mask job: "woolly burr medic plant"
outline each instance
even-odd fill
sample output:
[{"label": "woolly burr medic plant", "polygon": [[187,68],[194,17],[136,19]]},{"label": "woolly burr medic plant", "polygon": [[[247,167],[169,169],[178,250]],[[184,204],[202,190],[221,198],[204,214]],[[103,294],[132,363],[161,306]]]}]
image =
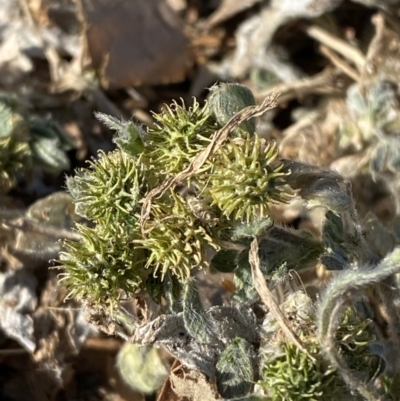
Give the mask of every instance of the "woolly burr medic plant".
[{"label": "woolly burr medic plant", "polygon": [[[400,271],[400,250],[396,248],[377,254],[369,243],[357,216],[349,183],[333,171],[280,158],[277,146],[257,136],[255,118],[275,106],[274,95],[257,106],[250,90],[238,84],[222,84],[212,88],[208,101],[203,107],[196,101],[189,107],[175,102],[154,116],[155,124],[147,130],[133,123],[98,113],[97,117],[115,131],[116,151],[103,153],[67,180],[67,186],[75,201],[76,210],[88,223],[75,226],[82,239],[77,242],[68,240],[60,256],[61,282],[73,297],[81,301],[95,324],[138,345],[162,346],[178,359],[182,368],[191,370],[201,391],[181,387],[175,368],[169,379],[179,395],[198,401],[196,394],[203,393],[206,399],[318,400],[335,401],[340,395],[356,400],[400,399],[394,384],[399,373],[400,347],[400,296],[396,276]],[[273,213],[274,208],[282,207],[293,199],[303,199],[305,208],[318,207],[326,212],[319,231],[296,230],[279,224]],[[213,273],[230,273],[234,286],[229,304],[204,308],[196,279],[197,271],[208,268]],[[126,311],[124,304],[136,299],[139,313],[135,317]],[[326,280],[323,286],[315,284],[316,272]],[[122,372],[138,369],[120,366]]]}]

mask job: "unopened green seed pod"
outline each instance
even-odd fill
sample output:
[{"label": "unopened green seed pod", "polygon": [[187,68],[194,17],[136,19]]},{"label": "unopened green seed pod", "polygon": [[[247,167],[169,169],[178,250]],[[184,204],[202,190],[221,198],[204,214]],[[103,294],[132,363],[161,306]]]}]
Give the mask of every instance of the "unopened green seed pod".
[{"label": "unopened green seed pod", "polygon": [[251,221],[266,218],[269,214],[271,204],[288,201],[290,196],[284,187],[287,173],[281,171],[284,167],[281,161],[278,161],[279,151],[274,143],[268,144],[256,135],[251,138],[248,133],[246,139],[237,138],[232,139],[217,150],[213,160],[213,171],[209,176],[209,182],[210,186],[206,193],[212,201],[212,206],[217,206],[226,217],[230,219]]},{"label": "unopened green seed pod", "polygon": [[[210,88],[210,95],[208,100],[209,106],[217,121],[222,127],[236,114],[243,109],[249,106],[254,106],[256,103],[253,93],[245,86],[235,83],[221,83]],[[233,132],[233,136],[245,137],[249,134],[254,135],[256,126],[254,119],[251,119],[239,125]]]}]

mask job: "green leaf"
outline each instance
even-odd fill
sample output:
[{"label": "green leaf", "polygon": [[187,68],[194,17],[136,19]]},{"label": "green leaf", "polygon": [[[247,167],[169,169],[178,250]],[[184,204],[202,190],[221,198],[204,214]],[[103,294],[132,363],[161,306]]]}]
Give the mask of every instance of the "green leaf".
[{"label": "green leaf", "polygon": [[103,114],[105,113],[95,112],[95,117],[105,125],[112,130],[116,131],[116,136],[114,137],[114,141],[118,147],[129,155],[135,157],[142,153],[144,149],[144,145],[142,139],[145,133],[139,126],[132,121],[126,121],[122,119],[118,119],[109,115]]},{"label": "green leaf", "polygon": [[7,106],[1,103],[0,104],[0,138],[5,138],[9,137],[12,133],[14,129],[14,123],[11,109]]},{"label": "green leaf", "polygon": [[258,298],[258,294],[254,287],[252,278],[251,267],[249,263],[249,249],[246,249],[239,254],[237,260],[237,267],[234,273],[234,282],[237,289],[235,293],[232,297],[234,301],[243,302],[252,302]]},{"label": "green leaf", "polygon": [[250,346],[243,338],[236,337],[226,348],[222,353],[216,365],[216,370],[217,388],[222,397],[231,398],[241,397],[247,395],[251,389],[254,378],[253,368],[252,366]]},{"label": "green leaf", "polygon": [[60,174],[64,170],[70,170],[70,161],[65,151],[61,149],[59,141],[55,138],[43,138],[37,138],[32,140],[30,144],[33,156],[34,156],[44,170],[56,175]]},{"label": "green leaf", "polygon": [[189,279],[185,285],[183,291],[183,298],[182,302],[184,323],[187,330],[190,335],[197,340],[204,343],[208,343],[213,336],[211,323],[202,305],[196,284],[195,279]]},{"label": "green leaf", "polygon": [[219,272],[224,273],[228,273],[232,272],[236,269],[237,265],[237,260],[239,252],[235,250],[219,250],[213,257],[211,261],[211,267]]},{"label": "green leaf", "polygon": [[343,212],[352,209],[352,200],[347,192],[343,177],[333,170],[328,169],[293,161],[285,161],[285,169],[282,171],[290,171],[290,173],[286,178],[287,183],[294,189],[299,190],[299,194],[306,202],[308,207],[313,207],[320,206],[337,213]]},{"label": "green leaf", "polygon": [[299,270],[311,267],[317,262],[324,249],[322,244],[313,237],[312,234],[306,231],[299,231],[291,230],[286,228],[274,227],[260,240],[259,247],[259,255],[261,268],[264,274],[269,278],[276,275],[280,271]]},{"label": "green leaf", "polygon": [[323,228],[323,241],[325,250],[320,259],[328,270],[342,270],[348,267],[351,262],[354,255],[354,251],[352,248],[353,239],[345,232],[344,226],[340,216],[328,210]]},{"label": "green leaf", "polygon": [[[220,85],[216,85],[210,88],[210,95],[208,101],[209,106],[215,116],[218,123],[223,127],[233,116],[246,107],[255,105],[256,103],[253,93],[245,86],[235,83],[221,83]],[[256,126],[254,118],[244,122],[233,131],[236,136],[245,137],[248,133],[254,135]]]},{"label": "green leaf", "polygon": [[256,219],[251,221],[247,223],[243,223],[239,224],[234,227],[232,236],[232,240],[235,241],[245,238],[252,240],[253,238],[263,234],[273,225],[273,220],[268,216],[262,219]]}]

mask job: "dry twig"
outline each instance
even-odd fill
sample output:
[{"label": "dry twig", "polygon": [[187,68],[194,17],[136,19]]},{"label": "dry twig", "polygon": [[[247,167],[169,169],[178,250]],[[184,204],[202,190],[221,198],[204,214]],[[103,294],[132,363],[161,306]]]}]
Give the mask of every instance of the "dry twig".
[{"label": "dry twig", "polygon": [[305,31],[308,35],[322,44],[330,48],[343,56],[354,63],[354,64],[361,73],[364,69],[365,63],[365,58],[362,52],[356,47],[346,42],[332,34],[320,27],[315,25],[305,27]]},{"label": "dry twig", "polygon": [[312,77],[288,83],[280,83],[264,91],[255,94],[256,99],[259,101],[274,93],[279,93],[279,97],[280,103],[286,102],[295,98],[307,96],[311,94],[331,94],[340,93],[344,90],[338,88],[335,84],[338,76],[338,72],[331,68],[327,68],[322,72]]},{"label": "dry twig", "polygon": [[357,82],[361,81],[360,80],[360,74],[355,70],[340,57],[332,50],[329,48],[323,45],[320,46],[321,53],[325,56],[338,68],[351,78]]},{"label": "dry twig", "polygon": [[252,270],[252,276],[254,285],[263,303],[267,306],[269,310],[274,316],[286,336],[304,353],[314,362],[316,362],[315,358],[308,352],[297,335],[292,331],[286,318],[275,301],[266,283],[260,267],[258,239],[256,238],[252,241],[249,256],[249,260]]}]

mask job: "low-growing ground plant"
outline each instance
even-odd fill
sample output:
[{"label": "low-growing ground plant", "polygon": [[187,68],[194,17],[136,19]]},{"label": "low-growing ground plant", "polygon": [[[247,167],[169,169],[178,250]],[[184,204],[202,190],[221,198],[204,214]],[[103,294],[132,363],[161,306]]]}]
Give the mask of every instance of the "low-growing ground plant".
[{"label": "low-growing ground plant", "polygon": [[[357,214],[349,182],[334,171],[281,158],[276,144],[258,137],[254,119],[277,105],[275,95],[257,106],[251,91],[239,84],[221,84],[211,88],[208,100],[202,107],[195,99],[190,106],[176,102],[154,115],[155,124],[147,128],[100,113],[96,117],[115,132],[116,150],[108,153],[99,152],[98,157],[67,179],[67,187],[74,199],[76,211],[88,223],[75,225],[81,241],[67,240],[60,256],[61,284],[67,288],[71,297],[81,301],[92,321],[108,333],[122,336],[127,342],[146,347],[162,347],[178,360],[168,379],[176,394],[195,400],[229,399],[294,400],[399,400],[400,393],[395,384],[399,377],[400,327],[398,274],[400,270],[400,249],[394,247],[379,255],[368,241]],[[301,198],[307,208],[319,208],[325,212],[319,230],[294,229],[279,223],[273,211]],[[204,308],[196,276],[200,269],[231,278],[234,284],[229,302]],[[135,375],[128,373],[130,384],[143,391],[154,391],[161,375],[148,369]],[[155,359],[147,348],[133,348],[134,368],[139,371],[137,360]],[[128,347],[119,358],[121,372],[130,372],[123,363],[130,360]],[[384,227],[374,224],[375,236],[388,235]],[[135,301],[136,313],[131,313],[128,306]]]}]

